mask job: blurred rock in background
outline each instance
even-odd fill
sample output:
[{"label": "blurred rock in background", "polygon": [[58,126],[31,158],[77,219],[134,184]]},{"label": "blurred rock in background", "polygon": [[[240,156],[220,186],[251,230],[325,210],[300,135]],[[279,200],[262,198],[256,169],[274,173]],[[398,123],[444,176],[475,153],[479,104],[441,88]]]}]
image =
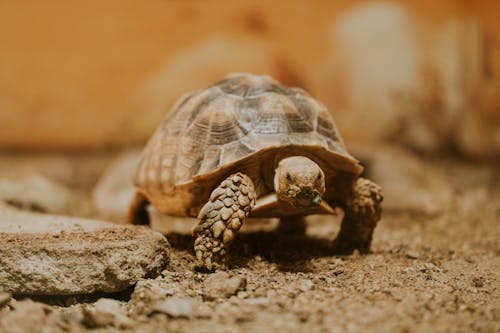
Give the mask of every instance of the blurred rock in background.
[{"label": "blurred rock in background", "polygon": [[471,157],[494,158],[500,154],[500,26],[496,18],[500,5],[492,1],[480,0],[409,1],[336,2],[278,1],[255,3],[250,1],[226,2],[213,0],[200,2],[162,1],[98,2],[76,1],[70,3],[25,1],[0,3],[0,147],[7,149],[31,149],[60,148],[81,149],[124,146],[144,143],[177,98],[187,92],[201,88],[236,70],[269,74],[289,85],[302,86],[325,103],[333,114],[348,144],[384,140],[401,144],[425,152],[436,152],[452,149]]}]

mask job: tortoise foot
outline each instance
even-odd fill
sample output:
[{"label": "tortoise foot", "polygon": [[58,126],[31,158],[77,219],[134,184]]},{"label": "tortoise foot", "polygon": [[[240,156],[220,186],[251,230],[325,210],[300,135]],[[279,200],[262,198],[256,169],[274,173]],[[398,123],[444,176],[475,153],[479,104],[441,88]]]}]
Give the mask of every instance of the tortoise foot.
[{"label": "tortoise foot", "polygon": [[383,199],[380,187],[372,181],[363,178],[359,178],[354,186],[352,194],[345,203],[345,215],[339,233],[334,241],[333,245],[335,253],[344,254],[349,254],[358,249],[360,253],[369,253],[374,229],[381,217],[381,203]]},{"label": "tortoise foot", "polygon": [[227,257],[228,247],[241,227],[245,219],[249,214],[255,203],[256,194],[252,180],[247,176],[241,173],[237,173],[228,177],[216,188],[212,192],[209,200],[203,207],[198,215],[199,222],[192,232],[195,237],[194,249],[199,266],[211,271],[215,269],[223,269],[227,268]]}]

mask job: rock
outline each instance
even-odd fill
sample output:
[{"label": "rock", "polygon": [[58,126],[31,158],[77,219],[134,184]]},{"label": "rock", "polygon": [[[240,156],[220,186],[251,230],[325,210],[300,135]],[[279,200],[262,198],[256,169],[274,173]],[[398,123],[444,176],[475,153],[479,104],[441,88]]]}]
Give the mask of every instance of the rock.
[{"label": "rock", "polygon": [[412,259],[417,259],[421,256],[420,255],[417,251],[413,251],[409,250],[411,251],[407,251],[405,255],[407,257],[405,258]]},{"label": "rock", "polygon": [[140,151],[134,150],[123,153],[106,169],[99,179],[93,190],[92,197],[93,204],[100,216],[104,218],[109,218],[119,222],[124,222],[134,191],[131,178],[140,155]]},{"label": "rock", "polygon": [[122,290],[132,285],[145,276],[154,276],[159,274],[168,261],[169,243],[161,234],[144,227],[128,226],[120,226],[101,221],[64,216],[30,213],[17,210],[0,204],[0,289],[15,294],[80,294],[96,292],[114,292]]},{"label": "rock", "polygon": [[145,279],[138,281],[130,298],[131,300],[133,314],[137,316],[146,315],[152,312],[155,304],[160,301],[165,299],[169,296],[173,295],[180,291],[179,284],[173,283],[169,283],[172,281],[165,281],[159,277],[155,279]]},{"label": "rock", "polygon": [[302,292],[306,292],[310,290],[314,287],[314,282],[308,279],[306,280],[302,280],[299,285],[299,288]]},{"label": "rock", "polygon": [[20,333],[39,332],[44,333],[53,332],[52,328],[48,327],[49,319],[49,315],[53,310],[47,305],[27,299],[22,301],[17,302],[11,312],[5,312],[0,318],[0,332]]},{"label": "rock", "polygon": [[196,310],[200,303],[196,299],[192,298],[185,298],[171,297],[164,300],[160,301],[156,303],[152,310],[152,313],[157,312],[166,314],[171,317],[176,318],[182,317],[183,318],[188,318],[193,316]]},{"label": "rock", "polygon": [[126,311],[119,301],[111,299],[101,298],[93,305],[89,305],[83,308],[83,316],[82,321],[84,325],[90,328],[94,328],[106,326],[111,326],[120,328],[124,328],[132,326],[133,322],[126,314]]},{"label": "rock", "polygon": [[70,211],[71,205],[74,198],[74,193],[64,186],[39,174],[34,173],[17,177],[5,178],[0,178],[0,200],[21,208],[54,213],[66,213]]},{"label": "rock", "polygon": [[217,272],[209,276],[204,282],[204,289],[203,293],[203,297],[209,300],[219,298],[227,298],[234,295],[239,291],[245,289],[246,285],[246,278],[237,276],[232,277],[229,273],[220,271],[222,272]]},{"label": "rock", "polygon": [[[145,279],[138,281],[131,296],[131,312],[136,316],[150,315],[154,311],[154,307],[159,303],[174,295],[177,297],[184,297],[189,296],[185,293],[190,287],[185,287],[182,282],[174,279],[158,277],[155,279]],[[191,283],[193,281],[190,280],[185,282]]]}]

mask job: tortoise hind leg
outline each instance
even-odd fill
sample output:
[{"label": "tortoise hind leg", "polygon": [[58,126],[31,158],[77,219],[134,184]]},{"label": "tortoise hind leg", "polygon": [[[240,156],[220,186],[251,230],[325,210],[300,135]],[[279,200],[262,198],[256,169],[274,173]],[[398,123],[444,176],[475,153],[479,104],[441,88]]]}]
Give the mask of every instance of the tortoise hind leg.
[{"label": "tortoise hind leg", "polygon": [[127,223],[137,225],[149,225],[150,223],[149,215],[146,209],[149,203],[145,196],[144,196],[138,192],[136,192],[130,203],[127,218]]},{"label": "tortoise hind leg", "polygon": [[228,177],[216,188],[212,192],[209,200],[201,209],[198,217],[199,221],[193,232],[195,238],[194,249],[199,265],[209,270],[216,268],[225,268],[227,263],[227,255],[228,247],[243,223],[245,219],[250,213],[255,203],[256,194],[252,180],[247,176],[241,173],[237,173]]},{"label": "tortoise hind leg", "polygon": [[373,232],[381,216],[381,203],[383,199],[380,187],[371,181],[363,178],[359,178],[356,183],[351,194],[347,199],[343,206],[345,215],[342,222],[340,230],[334,242],[334,246],[335,252],[343,254],[350,254],[356,249],[363,253],[369,252],[371,244]]}]

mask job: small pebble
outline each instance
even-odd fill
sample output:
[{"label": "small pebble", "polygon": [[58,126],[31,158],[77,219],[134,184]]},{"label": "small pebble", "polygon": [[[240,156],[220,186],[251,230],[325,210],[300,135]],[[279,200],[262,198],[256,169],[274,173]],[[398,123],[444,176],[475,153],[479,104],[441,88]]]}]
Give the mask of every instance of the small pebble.
[{"label": "small pebble", "polygon": [[89,305],[83,308],[82,312],[83,314],[82,323],[88,327],[92,328],[108,326],[121,327],[123,328],[132,326],[132,320],[126,316],[126,312],[119,301],[105,298],[101,298],[93,305]]},{"label": "small pebble", "polygon": [[407,257],[405,258],[412,259],[419,259],[420,255],[418,252],[414,251],[407,251],[405,255]]},{"label": "small pebble", "polygon": [[249,294],[245,291],[240,291],[237,293],[237,297],[241,299],[244,299],[249,297]]},{"label": "small pebble", "polygon": [[304,280],[300,282],[299,288],[302,292],[306,292],[312,289],[314,285],[313,281],[309,280]]},{"label": "small pebble", "polygon": [[160,301],[156,303],[152,310],[153,314],[155,312],[163,313],[171,317],[176,318],[188,318],[193,316],[197,307],[199,306],[199,302],[195,299],[191,298],[186,298],[170,297],[170,298]]}]

